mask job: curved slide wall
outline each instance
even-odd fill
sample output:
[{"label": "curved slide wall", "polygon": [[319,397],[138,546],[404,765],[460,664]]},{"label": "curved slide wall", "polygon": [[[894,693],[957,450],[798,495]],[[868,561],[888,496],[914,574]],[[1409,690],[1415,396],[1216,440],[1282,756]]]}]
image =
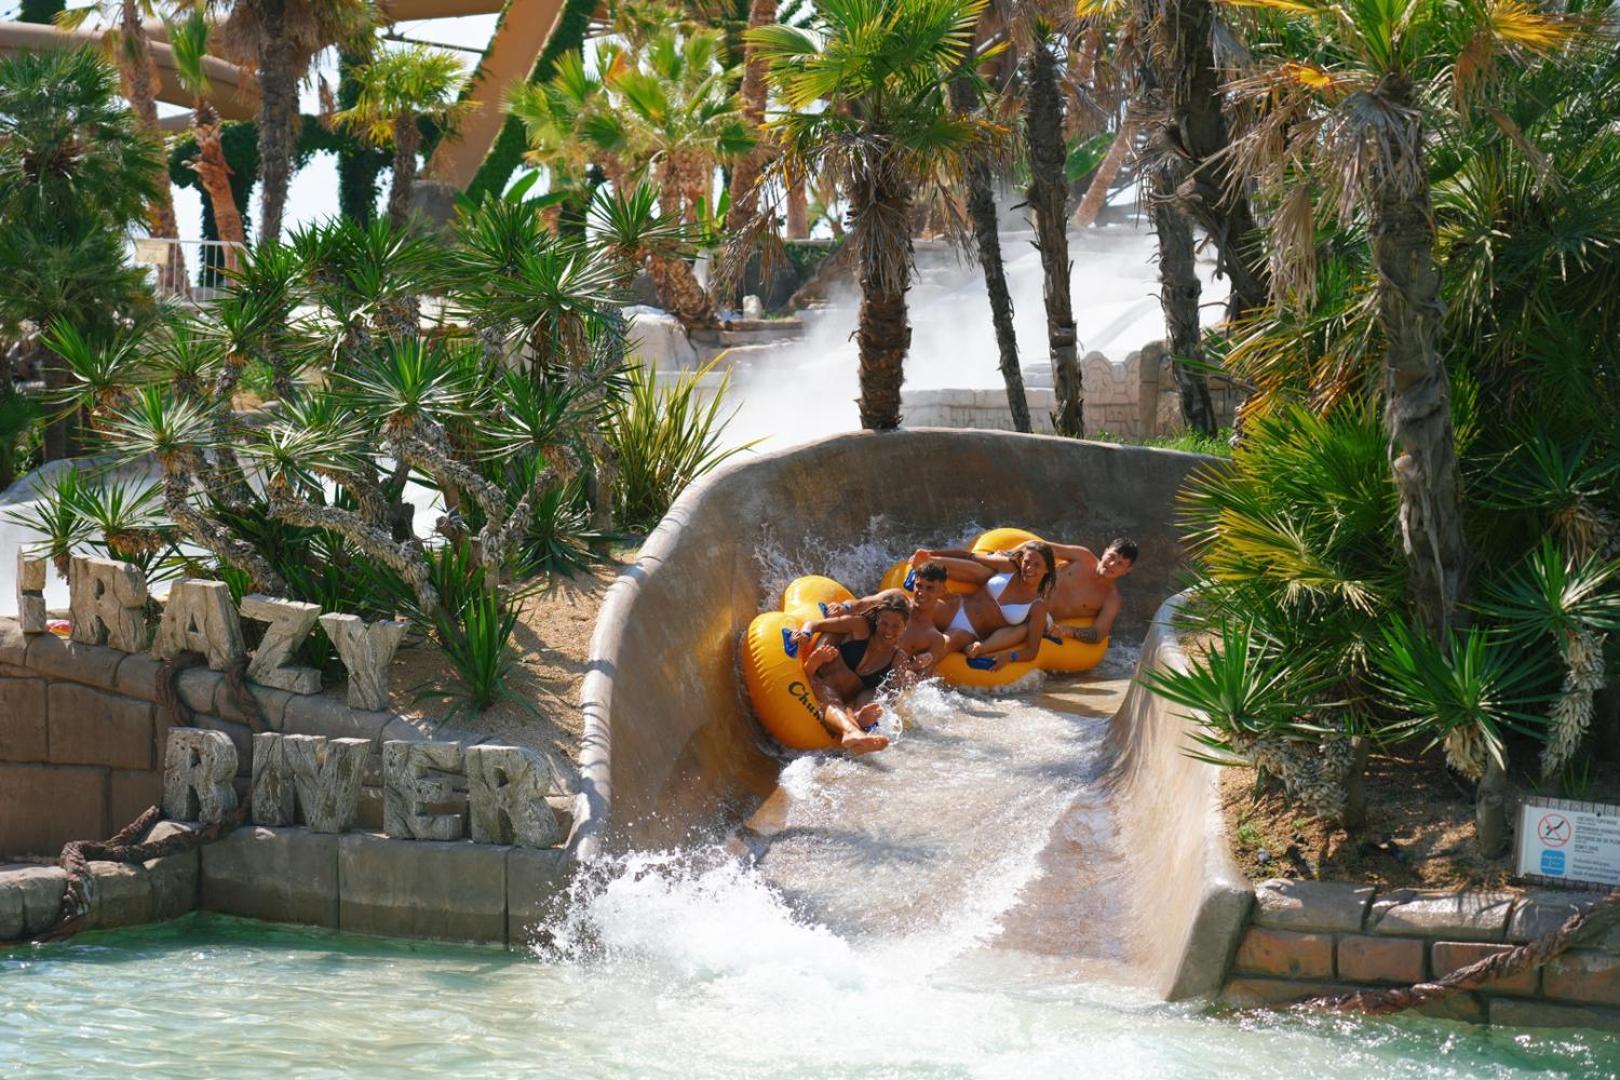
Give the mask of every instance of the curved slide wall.
[{"label": "curved slide wall", "polygon": [[[847,546],[875,530],[897,549],[958,534],[969,523],[1027,526],[1049,536],[1098,545],[1121,533],[1138,540],[1142,558],[1123,591],[1122,637],[1145,638],[1144,663],[1175,662],[1174,636],[1154,614],[1174,590],[1183,555],[1171,521],[1175,494],[1185,476],[1208,458],[1175,452],[988,431],[912,430],[844,435],[735,463],[685,492],[610,593],[599,617],[583,692],[587,728],[581,754],[582,788],[571,852],[587,860],[607,842],[663,846],[711,823],[739,820],[773,789],[778,767],[742,697],[736,663],[737,638],[762,605],[761,547],[770,543],[797,566],[815,567],[819,548]],[[1155,989],[1170,997],[1182,997],[1216,990],[1251,898],[1221,840],[1212,769],[1180,754],[1182,724],[1152,696],[1134,687],[1111,728],[1116,806],[1144,860],[1135,950]]]}]

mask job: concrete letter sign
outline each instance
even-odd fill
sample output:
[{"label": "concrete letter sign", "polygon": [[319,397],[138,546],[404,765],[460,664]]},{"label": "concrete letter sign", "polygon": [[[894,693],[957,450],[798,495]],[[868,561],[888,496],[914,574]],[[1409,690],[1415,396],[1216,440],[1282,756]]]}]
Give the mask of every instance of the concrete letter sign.
[{"label": "concrete letter sign", "polygon": [[218,821],[237,806],[237,800],[232,781],[236,774],[238,762],[234,745],[226,733],[204,729],[177,727],[170,730],[166,747],[163,798],[163,811],[170,819],[210,823]]},{"label": "concrete letter sign", "polygon": [[170,660],[186,651],[205,655],[210,670],[223,671],[245,652],[239,621],[232,603],[229,587],[224,582],[182,578],[172,586],[155,638],[152,652],[157,659]]},{"label": "concrete letter sign", "polygon": [[246,674],[253,682],[307,696],[321,691],[321,674],[316,668],[288,665],[287,661],[302,644],[314,626],[320,613],[319,605],[251,594],[243,597],[240,607],[242,617],[269,624],[249,664]]},{"label": "concrete letter sign", "polygon": [[283,737],[274,733],[257,733],[252,738],[252,816],[255,824],[269,826],[288,826],[296,823],[296,792],[294,780],[283,751]]},{"label": "concrete letter sign", "polygon": [[462,758],[461,746],[452,743],[389,741],[383,744],[384,832],[391,837],[410,839],[453,840],[462,837],[462,815],[429,813],[427,804],[448,802],[453,792],[447,779],[426,777],[428,768],[454,773],[460,770]]},{"label": "concrete letter sign", "polygon": [[281,751],[286,767],[291,771],[297,798],[305,823],[311,831],[323,833],[342,833],[351,826],[356,814],[370,740],[353,738],[327,739],[320,736],[293,735],[281,738]]},{"label": "concrete letter sign", "polygon": [[330,613],[319,616],[320,623],[337,649],[348,674],[347,704],[354,709],[381,710],[388,707],[388,667],[407,628],[406,623],[383,620],[368,624],[355,615]]},{"label": "concrete letter sign", "polygon": [[560,826],[545,797],[551,786],[553,770],[548,759],[533,749],[505,746],[474,746],[465,749],[465,770],[468,778],[471,831],[473,841],[541,848],[553,846],[562,839]]},{"label": "concrete letter sign", "polygon": [[144,576],[138,568],[125,562],[89,557],[76,556],[71,559],[69,578],[72,640],[86,644],[105,645],[129,653],[143,652],[147,646],[144,607],[148,594]]},{"label": "concrete letter sign", "polygon": [[22,632],[31,634],[45,632],[47,628],[47,610],[43,592],[46,585],[47,567],[44,559],[27,557],[19,546],[17,554],[17,607],[19,624]]}]

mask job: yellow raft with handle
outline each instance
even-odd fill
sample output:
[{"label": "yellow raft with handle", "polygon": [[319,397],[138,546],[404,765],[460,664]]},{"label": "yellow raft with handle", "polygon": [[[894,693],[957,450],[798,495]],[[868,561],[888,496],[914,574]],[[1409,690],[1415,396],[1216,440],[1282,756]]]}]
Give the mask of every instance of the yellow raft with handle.
[{"label": "yellow raft with handle", "polygon": [[787,749],[816,750],[834,747],[835,741],[822,722],[822,709],[811,690],[802,661],[814,643],[796,643],[792,635],[808,622],[825,617],[827,604],[852,600],[854,595],[840,583],[828,577],[812,575],[796,579],[783,591],[782,610],[761,613],[750,623],[742,643],[742,670],[754,711],[767,731]]}]

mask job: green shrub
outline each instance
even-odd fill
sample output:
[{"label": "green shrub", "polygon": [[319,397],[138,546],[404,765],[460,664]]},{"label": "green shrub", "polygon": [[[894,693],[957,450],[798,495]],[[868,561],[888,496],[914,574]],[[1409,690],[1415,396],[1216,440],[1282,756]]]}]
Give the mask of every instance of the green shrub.
[{"label": "green shrub", "polygon": [[700,381],[715,369],[719,357],[698,369],[682,373],[673,384],[659,387],[655,365],[630,369],[628,393],[610,409],[603,432],[616,458],[615,517],[620,528],[644,533],[654,527],[686,486],[733,456],[754,446],[754,442],[724,449],[720,440],[732,415],[722,415],[723,401],[731,380],[728,370],[705,402]]}]

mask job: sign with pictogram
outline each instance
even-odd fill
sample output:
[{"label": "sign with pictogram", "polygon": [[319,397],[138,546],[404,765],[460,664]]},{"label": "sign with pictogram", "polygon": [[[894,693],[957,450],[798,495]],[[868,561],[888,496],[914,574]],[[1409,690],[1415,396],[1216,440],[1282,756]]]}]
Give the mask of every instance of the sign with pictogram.
[{"label": "sign with pictogram", "polygon": [[1578,887],[1620,885],[1620,806],[1577,801],[1531,797],[1521,805],[1515,844],[1516,873],[1522,877],[1550,884]]}]

